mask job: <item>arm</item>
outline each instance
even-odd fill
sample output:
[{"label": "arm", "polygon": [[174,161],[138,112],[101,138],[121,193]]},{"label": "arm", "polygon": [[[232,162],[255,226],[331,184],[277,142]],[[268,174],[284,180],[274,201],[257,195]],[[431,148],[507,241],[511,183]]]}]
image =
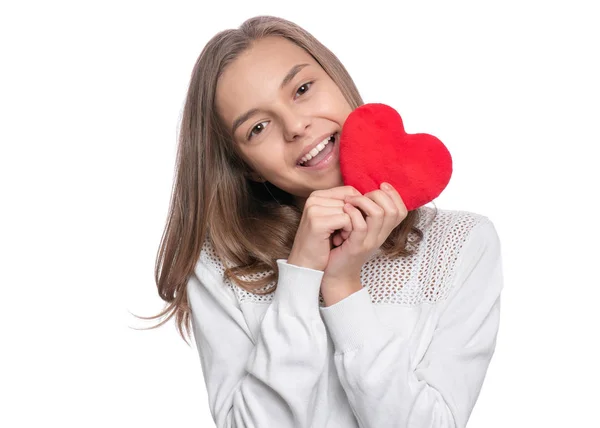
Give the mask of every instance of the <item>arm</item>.
[{"label": "arm", "polygon": [[264,316],[256,343],[252,339],[242,313],[227,294],[226,286],[213,271],[200,261],[189,280],[187,290],[192,313],[192,325],[208,395],[210,410],[218,428],[267,427],[312,427],[318,381],[327,359],[327,346],[326,331],[319,313],[318,293],[323,272],[287,264],[285,260],[278,260],[279,278],[273,301]]},{"label": "arm", "polygon": [[439,318],[434,330],[432,340],[420,362],[413,356],[408,345],[410,338],[400,337],[385,327],[378,318],[366,287],[331,306],[321,309],[336,349],[334,358],[340,380],[359,423],[362,428],[408,427],[413,428],[448,428],[465,427],[479,394],[486,372],[494,351],[499,324],[500,296],[503,283],[500,243],[493,224],[486,217],[470,231],[470,235],[460,251],[457,263],[458,272],[453,281],[453,288],[445,301],[438,303]]}]

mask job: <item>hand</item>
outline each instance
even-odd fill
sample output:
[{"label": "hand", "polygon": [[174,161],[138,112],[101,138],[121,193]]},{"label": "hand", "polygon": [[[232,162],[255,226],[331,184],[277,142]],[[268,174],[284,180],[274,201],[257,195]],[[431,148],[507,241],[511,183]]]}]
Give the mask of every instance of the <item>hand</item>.
[{"label": "hand", "polygon": [[[346,204],[343,209],[350,217],[352,222],[351,229],[345,228],[333,237],[334,245],[340,245],[331,251],[322,284],[322,291],[328,287],[342,287],[346,283],[356,283],[360,278],[360,273],[363,265],[377,250],[383,244],[390,234],[408,215],[408,211],[399,194],[392,186],[390,190],[376,190],[363,195],[345,197]],[[360,211],[365,212],[366,218]]]},{"label": "hand", "polygon": [[345,196],[360,195],[360,192],[351,186],[342,186],[329,189],[313,191],[305,203],[302,216],[295,238],[293,246],[288,259],[288,263],[317,270],[324,270],[329,260],[329,254],[332,248],[331,235],[337,230],[341,230],[348,234],[352,228],[350,216],[344,209],[344,200]]}]

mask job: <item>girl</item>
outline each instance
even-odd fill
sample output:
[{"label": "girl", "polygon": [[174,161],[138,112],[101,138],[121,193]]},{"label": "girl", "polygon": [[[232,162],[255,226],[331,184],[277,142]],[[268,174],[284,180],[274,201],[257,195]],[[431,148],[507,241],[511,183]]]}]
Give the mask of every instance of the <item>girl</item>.
[{"label": "girl", "polygon": [[363,102],[347,71],[334,54],[303,29],[284,19],[262,16],[246,20],[239,29],[220,32],[205,47],[194,67],[182,118],[175,184],[168,221],[161,243],[155,273],[160,297],[169,304],[158,317],[169,314],[160,325],[175,315],[180,334],[194,332],[213,419],[218,427],[413,427],[464,427],[476,401],[495,348],[503,283],[499,240],[493,223],[483,215],[463,211],[435,210],[425,206],[408,213],[399,193],[389,186],[363,195],[342,182],[339,165],[339,138],[345,118]]}]

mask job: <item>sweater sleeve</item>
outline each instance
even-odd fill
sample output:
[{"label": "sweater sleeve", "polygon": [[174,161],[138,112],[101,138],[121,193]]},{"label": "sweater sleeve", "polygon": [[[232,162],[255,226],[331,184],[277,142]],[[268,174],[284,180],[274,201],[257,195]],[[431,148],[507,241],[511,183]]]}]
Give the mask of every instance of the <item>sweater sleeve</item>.
[{"label": "sweater sleeve", "polygon": [[234,296],[228,293],[227,287],[216,273],[200,261],[188,282],[187,291],[191,309],[192,327],[200,359],[212,417],[218,428],[267,427],[312,427],[318,380],[322,373],[327,359],[327,339],[325,327],[319,313],[318,297],[323,271],[295,266],[282,259],[278,261],[279,277],[272,303],[266,311],[255,343]]},{"label": "sweater sleeve", "polygon": [[334,359],[340,380],[361,428],[409,427],[414,428],[460,428],[465,427],[478,397],[486,372],[495,349],[496,339],[499,326],[500,296],[503,285],[501,251],[499,239],[492,222],[485,216],[470,232],[457,257],[456,272],[448,298],[439,304],[437,322],[429,345],[419,362],[410,354],[407,337],[401,337],[380,322],[366,287],[337,303],[321,310],[335,347]]}]

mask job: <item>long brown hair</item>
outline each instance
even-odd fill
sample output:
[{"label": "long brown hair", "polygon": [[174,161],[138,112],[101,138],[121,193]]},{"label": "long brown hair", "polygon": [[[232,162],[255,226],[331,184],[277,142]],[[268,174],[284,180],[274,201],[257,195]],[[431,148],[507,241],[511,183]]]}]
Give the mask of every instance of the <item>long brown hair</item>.
[{"label": "long brown hair", "polygon": [[[247,177],[249,168],[240,156],[230,135],[216,114],[215,95],[218,80],[224,69],[256,41],[269,36],[284,37],[301,47],[313,57],[337,85],[353,109],[364,103],[347,70],[334,54],[304,29],[284,19],[270,16],[258,16],[247,20],[237,29],[229,29],[216,34],[203,49],[193,69],[182,116],[176,160],[175,180],[166,225],[162,235],[155,266],[155,278],[159,295],[166,303],[164,310],[158,314],[144,319],[167,318],[151,328],[159,327],[175,315],[178,332],[185,341],[184,330],[190,336],[190,312],[186,291],[187,282],[198,259],[204,242],[207,238],[222,261],[227,261],[225,275],[241,287],[254,294],[265,294],[273,292],[275,288],[264,290],[264,286],[278,279],[277,259],[289,256],[302,213],[294,204],[293,196],[269,183],[256,183]],[[423,237],[423,232],[415,226],[419,218],[419,211],[414,209],[390,235],[380,249],[390,257],[411,255],[417,247],[406,246],[411,231],[417,237],[409,243],[418,243]],[[246,281],[240,277],[272,270],[269,275],[254,281]]]}]

